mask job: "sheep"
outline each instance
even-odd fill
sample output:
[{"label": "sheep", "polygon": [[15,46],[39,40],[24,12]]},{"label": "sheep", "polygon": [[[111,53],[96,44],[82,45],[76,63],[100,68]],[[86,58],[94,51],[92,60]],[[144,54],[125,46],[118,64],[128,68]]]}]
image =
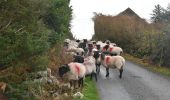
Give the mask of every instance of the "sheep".
[{"label": "sheep", "polygon": [[85,55],[86,55],[88,51],[88,47],[87,43],[88,45],[88,40],[86,39],[82,39],[84,40],[80,42],[78,46],[79,48],[83,48],[83,49],[85,53]]},{"label": "sheep", "polygon": [[117,46],[116,43],[111,43],[109,44],[115,47]]},{"label": "sheep", "polygon": [[100,52],[98,51],[94,51],[94,53],[93,57],[94,57],[96,62],[95,62],[97,75],[98,73],[99,75],[101,62],[99,55],[100,57]]},{"label": "sheep", "polygon": [[73,55],[74,61],[73,62],[83,63],[84,61],[84,57],[79,55],[75,55],[74,57]]},{"label": "sheep", "polygon": [[81,48],[74,47],[76,46],[74,44],[64,43],[66,44],[65,47],[64,47],[66,52],[73,52],[77,54],[78,55],[84,55],[84,50]]},{"label": "sheep", "polygon": [[104,43],[109,44],[111,43],[110,40],[105,40]]},{"label": "sheep", "polygon": [[101,47],[98,43],[96,46],[96,48],[99,52],[101,48]]},{"label": "sheep", "polygon": [[69,43],[71,40],[70,39],[66,39],[63,41]]},{"label": "sheep", "polygon": [[86,43],[82,42],[81,41],[78,45],[79,48],[83,48],[85,51],[86,45]]},{"label": "sheep", "polygon": [[66,39],[65,38],[64,43],[66,43],[70,46],[77,48],[78,47],[78,43],[74,40]]},{"label": "sheep", "polygon": [[109,56],[107,55],[106,57],[106,55],[102,53],[100,56],[101,57],[101,61],[102,65],[106,68],[106,77],[109,77],[109,68],[117,68],[118,69],[120,73],[119,78],[122,78],[123,68],[125,65],[125,59],[121,56]]},{"label": "sheep", "polygon": [[93,44],[96,45],[96,41],[92,41]]},{"label": "sheep", "polygon": [[111,56],[116,55],[122,55],[123,51],[122,48],[118,47],[115,47],[111,45],[108,46],[110,47],[106,50],[110,53]]},{"label": "sheep", "polygon": [[109,46],[107,43],[104,47],[103,45],[102,52],[102,53],[106,54],[110,54],[109,50],[108,52]]},{"label": "sheep", "polygon": [[88,51],[86,55],[87,56],[92,56],[93,54],[92,49],[93,51],[93,47],[94,48],[92,43],[88,43]]},{"label": "sheep", "polygon": [[59,68],[58,72],[60,77],[62,78],[64,75],[68,74],[68,78],[70,82],[70,86],[74,85],[75,88],[75,83],[77,80],[80,88],[80,85],[84,86],[83,85],[83,80],[85,76],[86,72],[85,66],[83,64],[74,62],[71,62],[71,63],[63,65],[60,67]]},{"label": "sheep", "polygon": [[79,39],[75,41],[78,43],[81,41]]},{"label": "sheep", "polygon": [[96,44],[98,50],[100,51],[104,51],[106,45],[108,45],[108,44],[101,42],[103,41],[98,41]]},{"label": "sheep", "polygon": [[118,47],[117,47],[115,43],[109,43],[111,44],[106,44],[103,46],[101,51],[105,54],[108,54],[112,56],[115,55],[121,55],[123,52],[122,48]]},{"label": "sheep", "polygon": [[97,78],[96,67],[95,62],[96,64],[95,58],[93,56],[89,56],[84,59],[84,63],[83,64],[85,65],[86,69],[86,76],[91,75],[91,79],[92,79],[92,75],[94,75],[97,82]]},{"label": "sheep", "polygon": [[73,52],[77,54],[78,55],[84,55],[84,50],[81,48],[77,48],[71,47],[73,48],[70,48],[66,51],[69,52]]},{"label": "sheep", "polygon": [[[74,40],[66,39],[65,38],[64,45],[65,49],[66,47],[65,51],[68,52],[73,52],[77,54],[78,55],[84,55],[86,46],[86,42],[82,43],[82,42],[79,43]],[[84,41],[85,41],[85,40],[84,39]]]}]

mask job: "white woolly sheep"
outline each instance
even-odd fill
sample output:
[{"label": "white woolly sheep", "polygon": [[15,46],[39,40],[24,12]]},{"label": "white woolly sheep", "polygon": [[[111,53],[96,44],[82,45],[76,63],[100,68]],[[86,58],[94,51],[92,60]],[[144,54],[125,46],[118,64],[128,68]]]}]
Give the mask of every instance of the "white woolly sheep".
[{"label": "white woolly sheep", "polygon": [[66,50],[68,52],[73,52],[77,54],[78,55],[84,55],[84,50],[81,48],[76,48],[72,47]]},{"label": "white woolly sheep", "polygon": [[75,82],[78,81],[80,87],[80,83],[83,87],[83,80],[85,76],[86,72],[85,66],[83,64],[74,62],[71,62],[71,63],[64,65],[63,65],[60,67],[58,73],[59,71],[59,76],[62,77],[66,74],[68,75],[68,78],[70,82],[71,87],[73,84],[75,88]]},{"label": "white woolly sheep", "polygon": [[64,42],[67,43],[72,46],[76,48],[78,47],[78,44],[75,40],[65,39]]},{"label": "white woolly sheep", "polygon": [[111,43],[109,44],[115,47],[117,46],[116,43]]},{"label": "white woolly sheep", "polygon": [[84,59],[84,63],[83,64],[85,65],[86,69],[86,75],[91,75],[91,80],[92,78],[93,73],[97,82],[97,78],[96,67],[95,62],[96,64],[95,58],[93,56],[89,56]]},{"label": "white woolly sheep", "polygon": [[101,57],[101,61],[102,65],[106,68],[106,77],[109,77],[109,68],[117,68],[118,69],[120,73],[119,78],[123,78],[122,77],[123,68],[125,64],[125,59],[121,56],[106,56],[102,53],[100,57]]},{"label": "white woolly sheep", "polygon": [[64,46],[64,50],[67,52],[73,52],[79,55],[83,55],[84,54],[84,50],[81,48],[74,47],[76,46],[74,44],[64,43],[67,45]]},{"label": "white woolly sheep", "polygon": [[97,48],[100,52],[105,51],[106,51],[106,45],[108,45],[108,44],[101,42],[103,41],[98,41],[96,44],[96,50]]},{"label": "white woolly sheep", "polygon": [[104,43],[109,44],[111,43],[110,40],[105,40]]},{"label": "white woolly sheep", "polygon": [[110,55],[114,56],[112,55],[121,55],[123,52],[122,48],[118,47],[115,47],[111,45],[108,46],[110,47],[106,50],[110,53]]}]

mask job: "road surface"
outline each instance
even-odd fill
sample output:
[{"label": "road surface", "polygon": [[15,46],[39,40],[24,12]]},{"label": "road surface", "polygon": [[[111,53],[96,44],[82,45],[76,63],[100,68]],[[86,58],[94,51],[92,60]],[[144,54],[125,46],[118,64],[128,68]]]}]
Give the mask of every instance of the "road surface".
[{"label": "road surface", "polygon": [[144,68],[137,64],[135,64],[129,61],[126,61],[126,65],[125,65],[122,79],[119,79],[118,74],[119,76],[119,71],[116,69],[111,69],[109,70],[110,74],[110,76],[108,79],[105,77],[106,73],[106,69],[101,66],[101,70],[99,75],[98,78],[98,82],[96,83],[100,96],[101,100],[170,100],[170,77],[168,77],[155,73]]}]

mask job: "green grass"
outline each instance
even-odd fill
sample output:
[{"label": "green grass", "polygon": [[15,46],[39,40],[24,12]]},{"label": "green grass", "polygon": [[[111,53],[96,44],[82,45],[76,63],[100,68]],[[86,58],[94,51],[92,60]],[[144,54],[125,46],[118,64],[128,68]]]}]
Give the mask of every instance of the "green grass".
[{"label": "green grass", "polygon": [[100,98],[97,90],[96,85],[94,80],[90,80],[90,78],[86,78],[85,81],[85,86],[83,90],[84,98],[81,100],[100,100]]},{"label": "green grass", "polygon": [[141,65],[145,67],[145,68],[149,68],[148,69],[153,71],[156,72],[160,73],[164,75],[170,76],[170,69],[166,67],[155,65],[148,62],[150,61],[142,59],[141,59],[133,56],[125,53],[123,56],[125,57],[125,59],[129,60],[136,63]]}]

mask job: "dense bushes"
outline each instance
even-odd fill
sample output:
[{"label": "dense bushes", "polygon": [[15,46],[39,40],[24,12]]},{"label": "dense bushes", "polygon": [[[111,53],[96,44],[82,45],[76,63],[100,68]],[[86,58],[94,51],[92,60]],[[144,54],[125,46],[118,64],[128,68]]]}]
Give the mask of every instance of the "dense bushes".
[{"label": "dense bushes", "polygon": [[25,92],[28,93],[28,86],[22,83],[28,79],[29,73],[34,73],[41,70],[45,70],[48,66],[51,59],[49,58],[50,52],[53,48],[58,49],[61,48],[55,48],[60,42],[61,43],[64,38],[68,37],[72,37],[70,32],[71,8],[69,5],[70,0],[1,0],[0,3],[0,72],[0,81],[3,81],[7,83],[10,89],[7,91],[7,95],[11,96],[15,98],[21,99],[21,95],[25,96]]},{"label": "dense bushes", "polygon": [[166,26],[163,30],[164,33],[161,40],[156,46],[153,51],[152,55],[151,56],[152,61],[153,61],[158,64],[161,65],[166,66],[170,66],[170,58],[169,60],[170,56],[170,52],[169,54],[170,48],[170,25]]},{"label": "dense bushes", "polygon": [[[108,39],[116,43],[122,47],[127,52],[131,54],[135,54],[135,55],[140,57],[146,55],[148,55],[151,51],[153,44],[152,44],[154,40],[150,38],[157,34],[152,32],[156,31],[155,30],[143,20],[139,19],[135,18],[137,17],[123,16],[113,16],[115,17],[109,16],[105,16],[101,15],[103,16],[96,16],[95,21],[95,34],[93,38],[100,40],[104,40]],[[151,32],[154,34],[149,34],[147,33]]]},{"label": "dense bushes", "polygon": [[[159,23],[156,16],[155,19],[157,21],[153,21],[153,23],[148,23],[143,19],[140,18],[136,16],[123,15],[113,16],[108,16],[100,14],[96,14],[94,18],[93,17],[94,22],[94,26],[95,32],[93,39],[100,40],[104,40],[108,39],[116,43],[124,49],[124,51],[140,58],[146,58],[151,61],[160,65],[169,66],[169,59],[168,59],[170,56],[168,52],[169,51],[170,33],[169,27],[166,22],[168,21],[169,17],[164,20],[165,21],[161,20]],[[167,18],[167,14],[164,11],[162,15],[161,13],[162,18],[161,19],[165,18],[165,14]],[[168,13],[168,9],[166,12]],[[153,19],[154,20],[154,17],[152,17]]]},{"label": "dense bushes", "polygon": [[[39,56],[47,56],[47,53],[50,48],[48,47],[52,47],[54,46],[56,42],[61,41],[64,37],[69,36],[70,31],[69,26],[70,28],[71,13],[71,9],[69,6],[69,1],[67,0],[13,0],[4,0],[0,1],[0,14],[1,12],[0,19],[0,48],[1,46],[0,53],[0,67],[11,66],[15,66],[15,64],[22,61],[29,64],[27,65],[34,68],[38,66],[36,62],[41,62],[43,61],[39,61],[41,57]],[[44,69],[46,67],[48,63],[44,65]]]}]

